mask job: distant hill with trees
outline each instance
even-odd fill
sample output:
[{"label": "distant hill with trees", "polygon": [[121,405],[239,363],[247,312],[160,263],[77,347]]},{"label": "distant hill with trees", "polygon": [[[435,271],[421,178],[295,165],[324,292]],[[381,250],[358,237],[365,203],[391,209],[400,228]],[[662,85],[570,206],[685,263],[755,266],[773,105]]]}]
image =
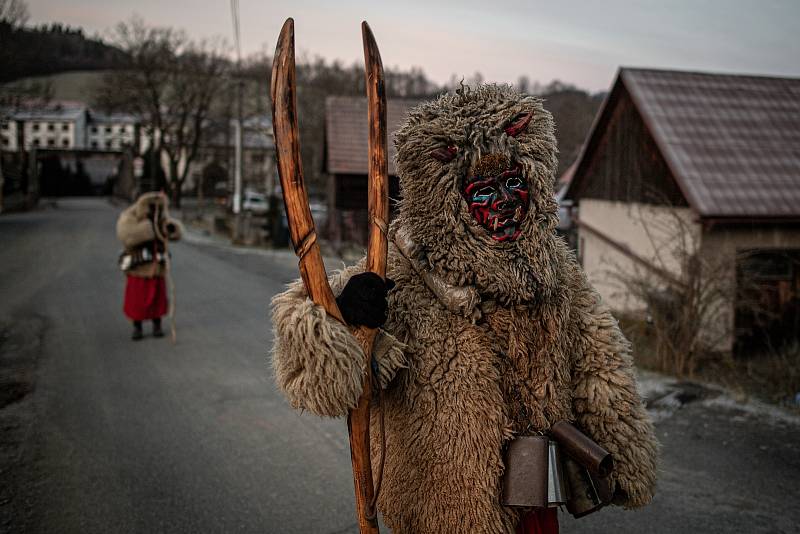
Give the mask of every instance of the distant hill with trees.
[{"label": "distant hill with trees", "polygon": [[58,23],[33,27],[15,25],[6,21],[0,21],[0,84],[27,77],[48,75],[66,71],[89,71],[115,69],[125,64],[127,57],[123,51],[96,38],[87,37],[81,28],[74,28]]},{"label": "distant hill with trees", "polygon": [[579,156],[583,143],[588,134],[594,119],[605,96],[605,93],[591,94],[573,86],[564,84],[558,81],[554,81],[541,89],[540,95],[544,100],[544,107],[553,114],[556,127],[556,134],[559,150],[559,165],[556,178],[562,174]]}]

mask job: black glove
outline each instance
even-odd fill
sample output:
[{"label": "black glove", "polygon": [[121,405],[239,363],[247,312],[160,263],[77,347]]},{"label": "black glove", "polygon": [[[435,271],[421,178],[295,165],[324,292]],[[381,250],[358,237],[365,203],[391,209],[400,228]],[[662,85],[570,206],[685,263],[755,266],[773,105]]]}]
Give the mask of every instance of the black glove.
[{"label": "black glove", "polygon": [[366,272],[351,277],[336,300],[344,319],[348,325],[357,326],[366,326],[370,328],[378,328],[386,322],[388,313],[387,292],[395,286],[393,281],[387,278],[385,282],[380,276],[371,272]]}]

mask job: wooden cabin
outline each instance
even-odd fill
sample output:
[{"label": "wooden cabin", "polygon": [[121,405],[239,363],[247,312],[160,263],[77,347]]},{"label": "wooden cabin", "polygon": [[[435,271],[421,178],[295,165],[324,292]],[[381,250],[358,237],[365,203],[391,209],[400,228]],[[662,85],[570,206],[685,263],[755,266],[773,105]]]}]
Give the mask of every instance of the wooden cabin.
[{"label": "wooden cabin", "polygon": [[[328,175],[327,237],[335,243],[348,242],[367,244],[367,200],[368,146],[369,136],[367,115],[368,111],[366,98],[353,96],[331,96],[326,99],[325,114],[325,131],[324,170]],[[399,199],[399,182],[395,169],[395,158],[394,135],[405,119],[409,110],[421,102],[417,100],[401,99],[391,99],[387,101],[388,168],[390,183],[390,199]]]},{"label": "wooden cabin", "polygon": [[[618,283],[620,273],[646,272],[663,281],[680,280],[690,267],[682,250],[692,249],[703,265],[717,263],[728,267],[718,271],[721,285],[739,289],[720,298],[719,313],[710,329],[717,329],[717,348],[728,351],[746,338],[764,342],[768,333],[771,343],[796,336],[800,328],[800,79],[621,68],[590,132],[564,197],[572,202],[578,234],[578,256],[588,276],[611,307],[620,310],[638,310],[643,305]],[[755,299],[764,310],[757,318],[743,303],[745,298]]]}]

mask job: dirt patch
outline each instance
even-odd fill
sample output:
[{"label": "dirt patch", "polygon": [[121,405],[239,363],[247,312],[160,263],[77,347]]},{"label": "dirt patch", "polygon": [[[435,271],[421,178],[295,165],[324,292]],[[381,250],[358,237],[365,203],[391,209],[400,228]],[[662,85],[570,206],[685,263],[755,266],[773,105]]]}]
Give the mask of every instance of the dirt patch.
[{"label": "dirt patch", "polygon": [[35,316],[15,319],[0,318],[0,478],[3,482],[0,486],[0,532],[23,531],[29,511],[21,497],[20,484],[26,479],[23,475],[28,461],[27,447],[35,421],[33,398],[36,386],[37,368],[45,330],[45,320]]},{"label": "dirt patch", "polygon": [[41,320],[31,319],[12,323],[8,321],[0,321],[0,410],[11,404],[22,400],[33,391],[35,384],[35,376],[36,362],[39,353]]}]

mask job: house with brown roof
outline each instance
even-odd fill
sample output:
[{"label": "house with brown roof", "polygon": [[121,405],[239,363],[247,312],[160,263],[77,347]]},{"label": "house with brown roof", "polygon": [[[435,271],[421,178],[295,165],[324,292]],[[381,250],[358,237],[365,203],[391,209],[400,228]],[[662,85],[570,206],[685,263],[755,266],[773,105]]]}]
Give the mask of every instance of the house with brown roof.
[{"label": "house with brown roof", "polygon": [[[800,326],[800,79],[621,68],[587,138],[564,197],[574,202],[573,214],[578,226],[578,256],[588,276],[612,308],[631,311],[642,306],[620,282],[620,273],[646,272],[667,283],[683,280],[691,265],[724,265],[714,273],[722,286],[736,288],[736,292],[719,295],[711,329],[716,329],[718,348],[728,350],[755,331],[777,337],[796,337]],[[757,318],[743,306],[745,285],[765,312]]]},{"label": "house with brown roof", "polygon": [[[324,170],[328,175],[328,237],[336,242],[349,241],[362,244],[366,243],[367,220],[368,130],[368,110],[366,98],[353,96],[329,96],[325,103],[325,133]],[[388,170],[390,181],[389,199],[399,199],[399,181],[396,174],[394,135],[405,119],[410,109],[420,103],[420,100],[402,99],[388,99],[387,104]],[[390,200],[390,208],[395,206]]]}]

